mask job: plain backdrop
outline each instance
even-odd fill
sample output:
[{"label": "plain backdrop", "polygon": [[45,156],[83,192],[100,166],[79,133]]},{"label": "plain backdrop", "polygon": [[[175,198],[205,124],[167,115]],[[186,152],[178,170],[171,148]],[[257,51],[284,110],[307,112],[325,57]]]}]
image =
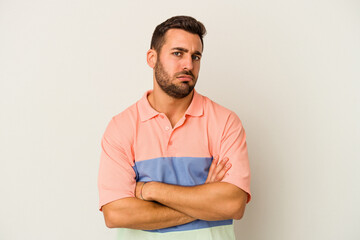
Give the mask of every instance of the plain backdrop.
[{"label": "plain backdrop", "polygon": [[152,85],[152,70],[146,64],[146,55],[155,26],[173,15],[191,15],[204,23],[208,31],[204,41],[204,51],[197,91],[237,113],[241,119],[246,131],[252,174],[252,201],[248,204],[244,218],[235,224],[237,239],[260,240],[266,239],[279,240],[353,240],[360,239],[360,152],[360,2],[356,0],[316,0],[190,1],[52,0],[0,0],[0,240],[40,239],[114,239],[115,230],[107,229],[98,208],[97,176],[100,150],[100,139],[110,119],[140,98]]}]

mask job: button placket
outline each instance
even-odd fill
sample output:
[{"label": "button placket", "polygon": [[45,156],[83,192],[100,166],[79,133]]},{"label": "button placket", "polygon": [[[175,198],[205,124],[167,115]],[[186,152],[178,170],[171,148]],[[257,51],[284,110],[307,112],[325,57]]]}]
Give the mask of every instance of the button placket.
[{"label": "button placket", "polygon": [[167,154],[172,156],[176,156],[176,144],[174,144],[174,135],[177,130],[177,129],[173,128],[175,129],[171,129],[170,134],[168,136],[166,144],[167,144],[166,147]]},{"label": "button placket", "polygon": [[171,155],[172,153],[170,148],[169,150],[169,146],[172,145],[168,143],[171,142],[171,138],[173,131],[171,124],[168,118],[164,115],[160,114],[161,122],[162,127],[164,135],[164,145],[166,153]]}]

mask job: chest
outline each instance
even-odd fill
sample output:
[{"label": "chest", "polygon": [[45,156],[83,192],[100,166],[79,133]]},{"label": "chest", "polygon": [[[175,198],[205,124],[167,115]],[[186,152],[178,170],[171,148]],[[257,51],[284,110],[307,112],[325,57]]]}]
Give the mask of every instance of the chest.
[{"label": "chest", "polygon": [[135,162],[162,157],[211,157],[215,149],[214,148],[219,143],[218,135],[204,118],[191,117],[182,119],[172,128],[170,121],[165,117],[158,117],[158,118],[139,124],[135,135],[134,148],[134,154]]},{"label": "chest", "polygon": [[139,181],[158,181],[172,184],[176,184],[190,186],[205,182],[215,149],[214,146],[218,145],[218,136],[204,118],[185,118],[179,121],[173,129],[170,123],[166,118],[159,118],[146,122],[138,126],[134,146],[135,170]]}]

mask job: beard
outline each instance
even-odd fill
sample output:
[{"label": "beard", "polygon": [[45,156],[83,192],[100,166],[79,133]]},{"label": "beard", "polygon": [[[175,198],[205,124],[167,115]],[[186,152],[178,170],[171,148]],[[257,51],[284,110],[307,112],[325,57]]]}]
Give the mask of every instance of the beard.
[{"label": "beard", "polygon": [[[175,75],[171,78],[169,74],[164,69],[162,64],[158,58],[154,68],[155,72],[155,77],[158,84],[163,91],[168,95],[174,98],[179,99],[183,98],[187,96],[191,93],[195,86],[197,80],[191,71],[183,71],[173,74]],[[188,82],[181,82],[177,84],[172,83],[174,82],[172,81],[177,79],[175,78],[180,75],[188,75],[192,76],[194,83]]]}]

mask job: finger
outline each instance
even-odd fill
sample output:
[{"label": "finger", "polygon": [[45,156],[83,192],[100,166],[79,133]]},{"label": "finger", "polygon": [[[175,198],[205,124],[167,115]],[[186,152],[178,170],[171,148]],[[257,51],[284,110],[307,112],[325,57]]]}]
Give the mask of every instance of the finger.
[{"label": "finger", "polygon": [[229,159],[226,157],[223,159],[222,159],[216,167],[212,175],[212,177],[211,181],[216,181],[216,178],[219,173],[224,167],[226,163],[227,163]]},{"label": "finger", "polygon": [[216,167],[218,163],[219,156],[217,155],[216,155],[213,160],[209,170],[209,175],[212,175],[214,171],[214,170]]},{"label": "finger", "polygon": [[223,180],[224,177],[227,172],[231,167],[232,165],[231,163],[227,163],[216,176],[215,179],[215,181],[219,181]]},{"label": "finger", "polygon": [[213,160],[209,169],[209,172],[206,180],[205,183],[207,183],[211,180],[214,170],[215,169],[218,162],[219,157],[217,154],[213,159]]},{"label": "finger", "polygon": [[213,175],[213,173],[217,165],[219,157],[217,154],[213,159],[213,160],[209,169],[209,172],[205,183],[209,182]]}]

